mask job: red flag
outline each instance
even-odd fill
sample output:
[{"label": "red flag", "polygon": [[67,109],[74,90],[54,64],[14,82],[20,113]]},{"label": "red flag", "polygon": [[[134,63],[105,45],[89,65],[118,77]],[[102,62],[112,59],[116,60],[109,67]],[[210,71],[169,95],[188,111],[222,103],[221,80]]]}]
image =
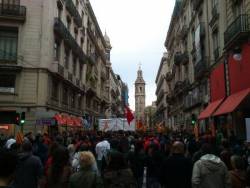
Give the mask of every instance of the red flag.
[{"label": "red flag", "polygon": [[129,124],[133,121],[134,117],[133,113],[131,111],[128,106],[125,106],[125,113],[127,120],[128,124],[131,125]]}]

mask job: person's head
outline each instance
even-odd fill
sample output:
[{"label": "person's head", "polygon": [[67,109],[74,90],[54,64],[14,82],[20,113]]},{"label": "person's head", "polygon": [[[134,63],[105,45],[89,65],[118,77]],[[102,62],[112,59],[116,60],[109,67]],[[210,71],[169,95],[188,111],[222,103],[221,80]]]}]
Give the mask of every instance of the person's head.
[{"label": "person's head", "polygon": [[9,185],[9,184],[11,181],[16,168],[18,159],[16,153],[9,151],[5,149],[1,149],[0,152],[0,182],[6,186]]},{"label": "person's head", "polygon": [[229,143],[227,139],[222,139],[222,143],[221,143],[224,149],[225,147],[225,149],[229,148]]},{"label": "person's head", "polygon": [[32,145],[30,141],[25,141],[22,145],[22,151],[25,152],[32,152]]},{"label": "person's head", "polygon": [[185,147],[183,143],[179,141],[177,141],[173,143],[172,149],[172,153],[175,154],[184,154],[185,150]]},{"label": "person's head", "polygon": [[212,148],[210,144],[206,143],[205,143],[201,146],[201,150],[203,154],[203,155],[208,154],[212,154]]},{"label": "person's head", "polygon": [[109,169],[114,170],[116,170],[123,169],[127,167],[127,164],[124,157],[122,153],[118,152],[111,152],[109,158],[109,163],[108,165]]},{"label": "person's head", "polygon": [[84,152],[80,152],[79,159],[79,161],[81,168],[85,169],[87,168],[91,168],[91,167],[95,162],[95,158],[92,152],[88,151],[82,151]]},{"label": "person's head", "polygon": [[235,169],[240,170],[244,170],[245,164],[244,165],[244,160],[242,159],[243,158],[237,155],[233,155],[232,157],[231,155],[231,164],[234,170]]}]

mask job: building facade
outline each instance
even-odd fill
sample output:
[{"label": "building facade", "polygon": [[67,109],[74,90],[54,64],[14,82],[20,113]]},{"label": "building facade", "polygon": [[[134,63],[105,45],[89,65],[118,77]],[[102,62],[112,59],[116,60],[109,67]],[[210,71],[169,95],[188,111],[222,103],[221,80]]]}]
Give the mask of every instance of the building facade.
[{"label": "building facade", "polygon": [[[177,0],[175,5],[165,43],[166,48],[169,56],[168,69],[165,73],[165,79],[169,88],[169,93],[166,97],[167,107],[168,121],[167,125],[177,128],[192,128],[191,120],[194,116],[200,126],[201,132],[211,128],[210,124],[218,124],[217,128],[221,128],[220,125],[225,124],[225,119],[235,119],[233,118],[223,118],[219,117],[220,113],[215,112],[225,101],[232,94],[248,88],[249,86],[246,76],[250,71],[246,64],[249,59],[247,55],[249,39],[249,10],[250,2],[246,0]],[[241,57],[244,63],[240,64],[233,63],[233,58]],[[245,66],[245,72],[240,72],[239,66]],[[237,75],[242,75],[239,79],[235,79]],[[157,88],[160,87],[160,82],[157,82]],[[157,97],[160,98],[160,92],[157,92]],[[234,87],[238,89],[231,89]]]},{"label": "building facade", "polygon": [[[36,131],[44,129],[44,125],[51,125],[51,120],[57,115],[64,116],[71,121],[66,121],[62,124],[74,124],[74,121],[84,116],[88,121],[90,125],[97,123],[97,118],[103,115],[110,104],[111,97],[110,78],[111,70],[110,55],[111,45],[108,37],[103,35],[100,29],[89,0],[38,0],[34,1],[22,0],[2,0],[0,10],[0,108],[0,112],[25,112],[26,120],[25,125],[25,131]],[[10,126],[12,130],[14,126]]]},{"label": "building facade", "polygon": [[155,121],[157,124],[161,124],[161,123],[165,126],[167,126],[168,117],[167,104],[167,100],[166,102],[167,97],[170,92],[168,83],[166,79],[166,72],[168,72],[169,68],[169,58],[168,53],[165,52],[163,55],[157,74],[155,82],[157,86],[156,91],[155,93],[157,97],[156,104],[157,109],[156,110],[155,117]]},{"label": "building facade", "polygon": [[140,121],[144,122],[144,118],[145,102],[146,95],[145,92],[145,86],[146,84],[143,78],[143,73],[141,69],[141,67],[139,67],[139,70],[137,72],[137,78],[135,82],[135,117],[136,121]]}]

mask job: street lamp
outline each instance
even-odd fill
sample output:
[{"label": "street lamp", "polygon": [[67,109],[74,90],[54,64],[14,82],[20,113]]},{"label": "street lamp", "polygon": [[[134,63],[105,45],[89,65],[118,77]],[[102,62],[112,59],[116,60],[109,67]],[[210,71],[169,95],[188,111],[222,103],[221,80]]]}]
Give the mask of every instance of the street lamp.
[{"label": "street lamp", "polygon": [[233,50],[233,59],[237,61],[241,61],[242,59],[242,54],[241,53],[242,49],[238,46],[236,46]]}]

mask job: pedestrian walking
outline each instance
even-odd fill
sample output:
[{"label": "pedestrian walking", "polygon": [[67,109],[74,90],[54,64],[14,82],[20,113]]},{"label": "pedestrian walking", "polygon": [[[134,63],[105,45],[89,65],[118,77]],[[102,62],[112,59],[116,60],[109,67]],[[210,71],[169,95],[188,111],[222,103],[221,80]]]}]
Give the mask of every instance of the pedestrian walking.
[{"label": "pedestrian walking", "polygon": [[243,160],[240,156],[234,155],[231,158],[231,164],[233,169],[230,172],[230,177],[232,185],[232,187],[230,188],[245,188],[246,186],[246,181],[247,175],[246,177],[245,165]]},{"label": "pedestrian walking", "polygon": [[225,164],[221,159],[213,154],[212,155],[211,149],[207,149],[207,153],[204,155],[194,164],[192,176],[192,187],[195,188],[228,188],[231,186],[230,181],[229,173]]},{"label": "pedestrian walking", "polygon": [[93,167],[96,163],[96,161],[93,154],[89,151],[83,151],[85,152],[80,152],[79,155],[80,170],[72,175],[71,175],[69,183],[69,188],[83,188],[81,187],[88,188],[102,188],[103,186],[102,180],[101,179],[97,172],[94,169],[93,171]]}]

